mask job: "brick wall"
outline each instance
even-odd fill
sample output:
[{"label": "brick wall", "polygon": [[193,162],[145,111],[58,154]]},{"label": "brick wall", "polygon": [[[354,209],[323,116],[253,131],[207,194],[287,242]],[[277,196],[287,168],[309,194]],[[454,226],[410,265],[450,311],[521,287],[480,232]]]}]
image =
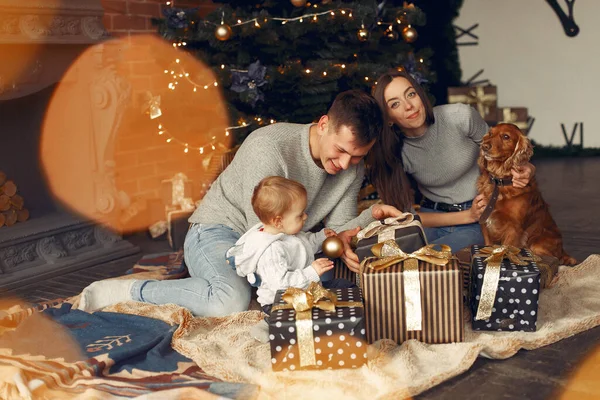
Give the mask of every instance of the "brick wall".
[{"label": "brick wall", "polygon": [[[157,124],[141,111],[147,91],[163,97],[161,108],[165,111],[169,106],[165,100],[168,91],[164,73],[164,60],[158,60],[152,44],[141,38],[156,34],[156,29],[151,22],[151,18],[161,16],[161,7],[166,7],[166,0],[100,0],[105,12],[104,19],[104,26],[116,40],[108,43],[106,47],[107,56],[117,61],[117,67],[120,74],[127,77],[133,88],[132,100],[124,114],[122,125],[116,139],[116,179],[118,189],[125,191],[133,201],[158,198],[161,180],[172,177],[176,172],[183,172],[193,180],[200,174],[202,158],[196,154],[184,154],[180,146],[166,143],[163,137],[157,135]],[[217,7],[209,0],[176,0],[176,7],[200,7],[200,16],[205,15]],[[187,108],[183,106],[170,110],[172,127],[187,116],[192,116],[198,112],[198,105],[188,104]],[[202,130],[201,121],[194,124]],[[192,136],[195,132],[187,133]]]}]

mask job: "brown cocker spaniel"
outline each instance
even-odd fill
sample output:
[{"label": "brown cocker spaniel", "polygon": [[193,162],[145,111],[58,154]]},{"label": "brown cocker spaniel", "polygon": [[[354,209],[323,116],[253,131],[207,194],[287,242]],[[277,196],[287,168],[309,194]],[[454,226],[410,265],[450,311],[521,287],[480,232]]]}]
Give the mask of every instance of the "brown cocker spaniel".
[{"label": "brown cocker spaniel", "polygon": [[502,244],[531,249],[536,255],[550,255],[558,258],[563,265],[575,265],[577,261],[564,251],[561,234],[549,211],[547,203],[543,200],[534,176],[525,188],[515,188],[509,181],[511,177],[511,168],[516,167],[528,161],[534,152],[530,142],[515,125],[502,123],[492,128],[483,138],[478,164],[482,173],[477,182],[478,190],[489,203],[494,190],[494,184],[498,185],[498,198],[488,218],[481,225],[486,244]]}]

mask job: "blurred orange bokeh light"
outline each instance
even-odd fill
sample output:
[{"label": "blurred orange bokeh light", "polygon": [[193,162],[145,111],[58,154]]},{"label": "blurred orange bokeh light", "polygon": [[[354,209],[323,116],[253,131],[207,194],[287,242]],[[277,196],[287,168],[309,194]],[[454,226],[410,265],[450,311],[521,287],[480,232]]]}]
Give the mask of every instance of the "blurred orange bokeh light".
[{"label": "blurred orange bokeh light", "polygon": [[[42,163],[49,186],[56,197],[79,214],[118,230],[122,228],[123,213],[134,199],[157,197],[161,180],[168,179],[178,172],[185,172],[192,181],[202,171],[202,160],[211,153],[211,145],[201,155],[199,151],[185,151],[185,143],[192,149],[211,143],[212,137],[218,134],[223,136],[219,141],[220,147],[230,147],[231,136],[224,137],[229,120],[219,87],[214,85],[205,90],[194,90],[194,85],[183,78],[174,91],[168,87],[173,78],[170,70],[179,68],[187,73],[191,81],[212,82],[216,80],[212,70],[187,53],[175,48],[160,38],[150,35],[132,37],[123,41],[117,40],[89,48],[70,67],[57,87],[48,107],[42,129],[41,150]],[[151,120],[149,115],[142,110],[148,106],[148,93],[154,97],[161,96],[161,117]],[[155,221],[149,216],[132,220],[134,225],[128,224],[127,230],[147,229]],[[116,61],[106,62],[111,51]],[[159,135],[160,128],[169,130],[167,135]],[[143,78],[140,77],[139,67],[143,65]],[[167,143],[167,137],[177,138]]]}]

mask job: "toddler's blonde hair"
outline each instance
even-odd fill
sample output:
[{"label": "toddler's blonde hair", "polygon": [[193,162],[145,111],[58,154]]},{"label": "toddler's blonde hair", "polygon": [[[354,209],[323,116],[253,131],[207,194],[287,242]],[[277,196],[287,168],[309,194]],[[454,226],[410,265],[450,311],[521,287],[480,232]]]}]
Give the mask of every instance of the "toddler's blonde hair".
[{"label": "toddler's blonde hair", "polygon": [[294,202],[301,198],[306,198],[307,194],[305,187],[297,181],[278,176],[271,176],[262,179],[254,189],[251,202],[254,211],[262,223],[266,224],[270,224],[272,220],[278,216],[282,216],[285,212],[289,210]]}]

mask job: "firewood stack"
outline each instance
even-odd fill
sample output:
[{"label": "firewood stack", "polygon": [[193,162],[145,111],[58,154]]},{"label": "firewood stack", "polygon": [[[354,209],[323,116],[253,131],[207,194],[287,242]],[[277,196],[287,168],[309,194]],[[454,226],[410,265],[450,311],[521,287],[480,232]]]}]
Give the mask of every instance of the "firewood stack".
[{"label": "firewood stack", "polygon": [[12,181],[7,179],[6,174],[0,170],[0,227],[6,225],[8,228],[18,222],[25,222],[29,217],[29,211],[24,206],[24,201],[23,197],[17,194],[17,185]]}]

